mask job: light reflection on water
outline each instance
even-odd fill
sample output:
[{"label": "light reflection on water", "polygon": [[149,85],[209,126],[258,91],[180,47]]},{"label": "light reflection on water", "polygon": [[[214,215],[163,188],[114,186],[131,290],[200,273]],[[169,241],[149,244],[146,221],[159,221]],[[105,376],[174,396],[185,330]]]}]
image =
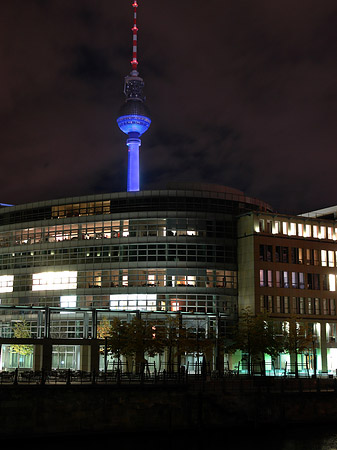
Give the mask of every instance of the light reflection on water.
[{"label": "light reflection on water", "polygon": [[[145,449],[172,450],[208,450],[212,449],[221,450],[248,450],[252,449],[261,450],[337,450],[337,424],[327,426],[303,425],[289,429],[282,427],[275,427],[271,428],[267,425],[257,429],[248,429],[244,426],[233,429],[224,428],[220,431],[202,431],[198,428],[185,431],[173,431],[167,430],[155,432],[151,431],[145,432],[119,434],[115,433],[103,433],[70,435],[38,438],[34,438],[34,443],[43,442],[48,443],[48,450],[65,450],[83,447],[88,448],[115,448],[119,450],[141,450]],[[15,438],[15,443],[20,444],[20,438],[27,446],[30,440],[26,437]],[[0,438],[0,445],[4,443]]]},{"label": "light reflection on water", "polygon": [[[302,425],[297,427],[293,426],[291,429],[274,427],[270,429],[266,426],[257,430],[248,431],[245,438],[235,444],[235,438],[232,442],[234,450],[247,450],[250,448],[255,448],[261,450],[333,450],[337,450],[337,425],[321,426],[311,424],[304,426]],[[246,431],[242,430],[243,434]],[[225,449],[220,447],[221,450]]]},{"label": "light reflection on water", "polygon": [[251,449],[262,450],[337,450],[337,426],[323,427],[317,427],[310,425],[286,430],[275,427],[271,430],[267,426],[252,430],[241,428],[230,430],[202,432],[195,430],[180,432],[171,431],[156,433],[151,432],[134,436],[122,437],[116,441],[119,450],[127,450],[156,448],[159,450],[208,450],[212,449],[221,450],[247,450]]}]

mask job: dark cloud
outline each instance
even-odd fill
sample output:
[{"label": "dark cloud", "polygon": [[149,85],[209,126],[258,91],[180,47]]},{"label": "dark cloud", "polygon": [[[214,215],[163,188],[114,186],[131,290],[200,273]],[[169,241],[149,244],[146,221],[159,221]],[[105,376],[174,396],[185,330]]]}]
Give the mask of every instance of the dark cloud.
[{"label": "dark cloud", "polygon": [[[150,186],[176,180],[197,181],[230,185],[268,202],[280,211],[299,212],[337,204],[335,181],[336,153],[337,5],[335,0],[284,2],[232,0],[195,0],[192,4],[175,0],[160,2],[153,0],[139,0],[139,71],[144,78],[147,103],[151,111],[152,125],[142,140],[141,154],[142,184]],[[51,198],[120,190],[125,190],[127,157],[125,139],[115,123],[123,100],[123,78],[130,70],[132,12],[131,1],[47,0],[34,1],[12,0],[3,4],[0,22],[0,153],[0,201],[14,204]]]}]

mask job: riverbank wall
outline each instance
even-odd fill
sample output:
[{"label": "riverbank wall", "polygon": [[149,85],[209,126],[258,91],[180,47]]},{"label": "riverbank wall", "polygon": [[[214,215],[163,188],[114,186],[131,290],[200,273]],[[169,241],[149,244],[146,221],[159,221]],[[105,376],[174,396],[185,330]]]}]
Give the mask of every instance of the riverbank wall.
[{"label": "riverbank wall", "polygon": [[277,383],[263,379],[257,380],[246,380],[234,379],[173,385],[168,384],[102,385],[14,385],[0,386],[0,418],[2,438],[39,436],[67,434],[78,434],[108,432],[162,431],[213,429],[222,429],[234,427],[256,427],[268,425],[291,426],[298,424],[316,424],[337,423],[337,397],[336,380],[319,381],[315,380],[288,380]]}]

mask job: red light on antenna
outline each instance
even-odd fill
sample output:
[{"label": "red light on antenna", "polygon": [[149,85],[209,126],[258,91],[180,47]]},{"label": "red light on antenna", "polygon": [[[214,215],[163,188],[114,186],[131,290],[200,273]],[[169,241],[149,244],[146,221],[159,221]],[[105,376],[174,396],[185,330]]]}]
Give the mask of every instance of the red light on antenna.
[{"label": "red light on antenna", "polygon": [[136,9],[138,6],[137,0],[134,0],[133,4],[132,5],[134,8],[133,26],[132,30],[133,34],[133,58],[131,62],[131,63],[133,70],[137,70],[138,63],[137,58],[137,34],[138,30],[137,25],[137,13]]}]

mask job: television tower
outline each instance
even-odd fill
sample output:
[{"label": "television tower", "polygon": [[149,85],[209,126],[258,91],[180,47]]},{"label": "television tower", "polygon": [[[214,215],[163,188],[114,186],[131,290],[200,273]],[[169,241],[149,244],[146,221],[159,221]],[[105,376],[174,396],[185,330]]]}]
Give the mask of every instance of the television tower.
[{"label": "television tower", "polygon": [[134,13],[134,18],[132,31],[133,33],[133,57],[131,62],[132,70],[129,75],[125,77],[124,88],[124,93],[126,97],[125,102],[120,111],[120,115],[117,120],[118,125],[122,132],[127,134],[128,157],[127,192],[140,190],[139,175],[139,148],[141,144],[140,136],[147,131],[151,123],[148,110],[144,103],[145,99],[143,92],[144,83],[137,70],[138,63],[137,56],[137,11],[138,5],[137,0],[134,0],[132,5]]}]

